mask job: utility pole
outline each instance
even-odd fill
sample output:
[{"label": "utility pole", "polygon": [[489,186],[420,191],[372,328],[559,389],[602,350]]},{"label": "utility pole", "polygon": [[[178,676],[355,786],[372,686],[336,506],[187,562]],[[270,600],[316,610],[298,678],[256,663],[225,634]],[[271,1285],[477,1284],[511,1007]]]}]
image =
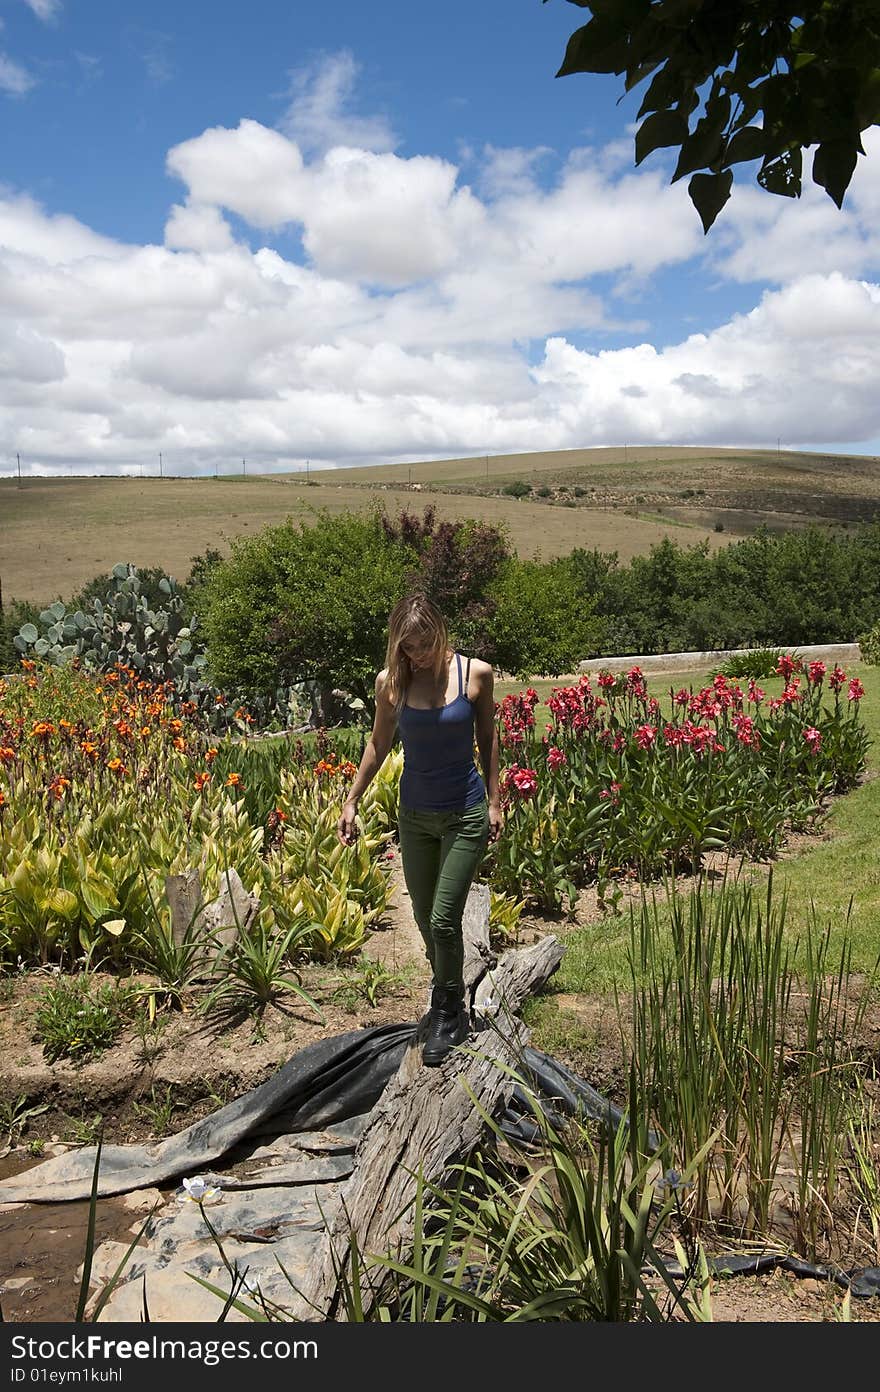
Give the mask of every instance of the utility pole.
[{"label": "utility pole", "polygon": [[309,481],[309,471],[310,461],[311,460],[307,459],[306,466],[306,476],[307,484]]},{"label": "utility pole", "polygon": [[777,437],[777,455],[779,456],[781,452],[781,437]]},{"label": "utility pole", "polygon": [[160,450],[159,455],[159,462],[160,478],[163,477],[163,464],[162,453]]},{"label": "utility pole", "polygon": [[21,454],[17,453],[16,458],[17,458],[18,474],[18,487],[21,487],[21,472],[20,455]]},{"label": "utility pole", "polygon": [[488,453],[485,457],[485,467],[486,477],[488,477],[489,471],[489,458]]},{"label": "utility pole", "polygon": [[244,458],[242,460],[242,470],[243,476],[245,476],[246,470],[246,462]]}]

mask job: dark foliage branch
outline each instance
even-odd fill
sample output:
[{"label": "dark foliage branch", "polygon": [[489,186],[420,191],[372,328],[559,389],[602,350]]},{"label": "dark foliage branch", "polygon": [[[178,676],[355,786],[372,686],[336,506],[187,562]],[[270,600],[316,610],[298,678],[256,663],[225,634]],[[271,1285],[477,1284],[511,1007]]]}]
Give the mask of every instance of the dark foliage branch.
[{"label": "dark foliage branch", "polygon": [[648,82],[639,111],[635,145],[636,165],[660,147],[679,151],[672,182],[690,174],[689,193],[707,233],[730,196],[734,165],[757,163],[756,180],[767,192],[794,198],[801,195],[804,151],[812,149],[812,179],[841,207],[859,156],[864,154],[861,132],[880,122],[880,5],[877,0],[588,0],[569,0],[592,14],[589,22],[571,35],[558,77],[579,72],[623,75],[625,92]]}]

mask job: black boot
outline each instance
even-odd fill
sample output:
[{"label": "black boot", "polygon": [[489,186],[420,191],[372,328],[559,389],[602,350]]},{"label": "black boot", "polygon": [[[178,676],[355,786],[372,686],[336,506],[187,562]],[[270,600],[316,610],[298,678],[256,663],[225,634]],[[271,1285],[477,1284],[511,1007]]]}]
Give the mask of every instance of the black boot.
[{"label": "black boot", "polygon": [[469,1032],[469,1018],[464,1006],[464,988],[445,989],[434,986],[432,994],[432,1002],[429,1018],[428,1030],[422,1053],[423,1062],[430,1067],[441,1064],[452,1048],[465,1040]]}]

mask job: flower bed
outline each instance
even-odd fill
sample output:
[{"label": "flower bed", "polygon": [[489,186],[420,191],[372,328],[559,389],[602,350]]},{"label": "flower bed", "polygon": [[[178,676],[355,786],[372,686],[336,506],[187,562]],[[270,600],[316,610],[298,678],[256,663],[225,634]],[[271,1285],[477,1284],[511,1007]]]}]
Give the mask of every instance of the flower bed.
[{"label": "flower bed", "polygon": [[636,666],[626,675],[583,675],[576,685],[555,689],[549,700],[550,727],[541,735],[535,723],[535,690],[505,697],[498,710],[501,744],[508,762],[501,775],[507,823],[492,858],[492,882],[499,891],[517,891],[537,906],[554,910],[575,899],[578,887],[598,879],[601,892],[611,892],[611,877],[629,867],[644,880],[681,867],[698,869],[704,852],[724,847],[758,858],[775,853],[788,830],[811,830],[831,797],[854,786],[864,770],[868,738],[858,716],[862,685],[836,665],[829,674],[823,662],[802,663],[784,653],[776,670],[784,683],[780,695],[771,699],[753,679],[745,687],[721,674],[701,690],[670,688],[668,715],[648,692],[643,672]]},{"label": "flower bed", "polygon": [[263,934],[289,933],[289,956],[347,957],[358,949],[369,925],[386,908],[391,886],[383,851],[392,831],[399,761],[392,759],[360,806],[364,833],[353,848],[342,847],[334,833],[340,797],[354,766],[322,737],[315,756],[298,741],[253,746],[214,739],[193,703],[172,704],[170,684],[154,686],[123,666],[96,679],[70,667],[41,667],[25,659],[23,678],[0,684],[0,964],[149,964],[171,932],[165,876],[196,869],[205,904],[218,895],[227,866],[235,868],[247,891],[260,899],[258,925]]}]

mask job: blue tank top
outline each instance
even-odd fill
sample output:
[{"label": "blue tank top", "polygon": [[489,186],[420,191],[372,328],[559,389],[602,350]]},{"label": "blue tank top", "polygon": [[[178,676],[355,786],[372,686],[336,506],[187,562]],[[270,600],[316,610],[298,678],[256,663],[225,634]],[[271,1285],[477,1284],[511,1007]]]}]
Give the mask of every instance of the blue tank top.
[{"label": "blue tank top", "polygon": [[459,694],[443,707],[420,709],[404,704],[397,721],[405,756],[400,788],[400,803],[413,810],[438,811],[464,810],[476,805],[486,796],[485,784],[474,762],[474,708],[466,693],[462,677],[461,658],[457,652]]}]

